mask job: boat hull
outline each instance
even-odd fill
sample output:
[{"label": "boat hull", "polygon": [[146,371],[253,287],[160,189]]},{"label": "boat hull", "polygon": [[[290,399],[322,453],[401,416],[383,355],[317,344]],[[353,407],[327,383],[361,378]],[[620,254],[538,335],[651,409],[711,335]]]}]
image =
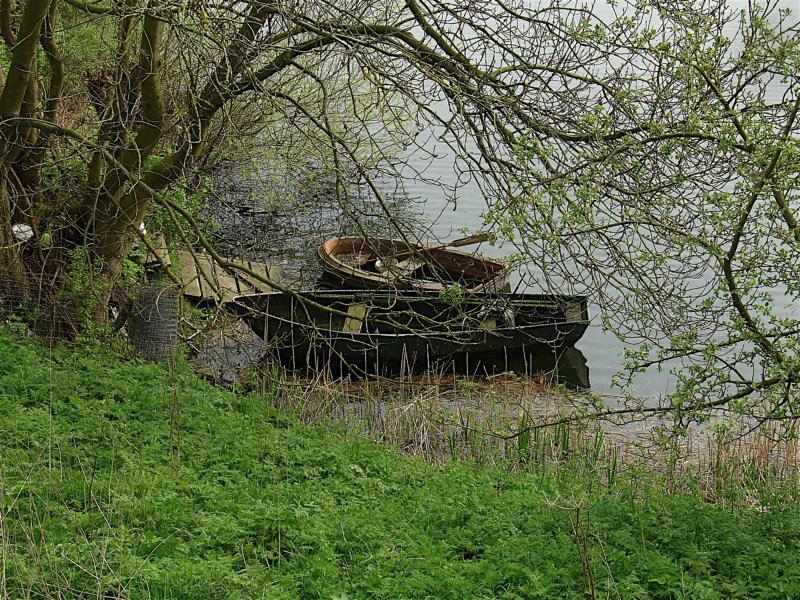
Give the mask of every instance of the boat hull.
[{"label": "boat hull", "polygon": [[502,353],[519,349],[534,353],[552,352],[573,346],[581,337],[589,324],[585,297],[520,294],[496,295],[475,294],[457,303],[444,302],[437,294],[375,293],[356,291],[318,292],[291,294],[271,293],[237,297],[231,306],[249,325],[286,363],[298,365],[314,363],[322,355],[371,371],[385,363],[430,364],[443,358],[469,353]]}]

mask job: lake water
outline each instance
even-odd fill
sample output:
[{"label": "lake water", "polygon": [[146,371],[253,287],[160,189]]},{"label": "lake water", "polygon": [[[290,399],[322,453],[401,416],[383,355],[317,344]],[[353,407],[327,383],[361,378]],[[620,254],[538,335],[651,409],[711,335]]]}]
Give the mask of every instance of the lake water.
[{"label": "lake water", "polygon": [[[424,213],[431,223],[429,241],[447,240],[462,237],[462,228],[472,232],[481,230],[483,225],[482,214],[486,207],[485,201],[476,182],[465,183],[456,189],[457,202],[453,203],[448,197],[450,192],[445,193],[439,186],[410,178],[405,181],[407,193],[414,198],[423,200]],[[621,366],[620,356],[624,348],[613,335],[603,332],[599,322],[599,310],[593,305],[589,310],[593,322],[576,347],[585,357],[591,389],[598,393],[619,393],[618,389],[612,388],[611,379]],[[436,149],[439,159],[427,167],[426,174],[429,178],[445,182],[454,187],[458,178],[453,169],[453,158],[443,146]],[[658,373],[636,382],[635,393],[647,395],[669,392],[669,376],[664,373]],[[513,248],[485,243],[473,248],[489,257],[500,258],[514,252]],[[526,273],[517,271],[513,273],[512,286],[515,290],[532,292],[549,291],[533,288],[527,282]]]},{"label": "lake water", "polygon": [[[318,189],[288,187],[280,200],[272,204],[264,200],[264,178],[258,175],[246,163],[219,173],[215,180],[216,203],[208,207],[207,217],[215,223],[219,234],[211,239],[222,255],[265,262],[280,267],[282,283],[296,289],[317,288],[322,269],[315,252],[319,244],[332,237],[357,234],[360,227],[375,235],[386,235],[390,228],[368,193],[348,205],[348,212],[360,214],[358,227],[346,216],[331,193],[333,181],[317,181]],[[597,333],[591,327],[578,349],[568,349],[555,357],[508,351],[501,356],[471,353],[454,361],[441,361],[435,368],[444,373],[472,374],[508,371],[536,373],[557,371],[558,380],[573,387],[599,389],[585,354],[581,351],[586,340],[594,337]],[[438,206],[448,206],[441,191],[434,187],[426,190],[409,182],[411,188],[424,193],[415,201],[401,194],[390,206],[394,215],[399,215],[411,234],[430,241],[452,239],[458,227],[479,228],[481,195],[474,191],[467,195],[468,202],[461,204],[458,225],[442,226],[451,215],[438,215]],[[220,373],[234,372],[249,360],[264,355],[260,343],[239,332],[220,347],[210,347],[200,358],[200,364]],[[484,244],[478,248],[483,254],[503,257],[504,249]],[[514,285],[519,286],[521,277],[518,272],[514,277]],[[397,365],[385,365],[388,375]],[[280,165],[273,165],[273,173],[280,169]],[[331,371],[338,371],[340,365],[333,365]]]},{"label": "lake water", "polygon": [[[230,255],[245,255],[283,264],[288,279],[299,287],[311,287],[318,273],[314,253],[318,244],[329,237],[352,232],[352,226],[342,214],[325,181],[319,182],[319,189],[311,192],[305,189],[305,196],[310,202],[301,200],[289,207],[278,205],[273,209],[242,201],[242,197],[251,197],[259,182],[246,181],[234,175],[223,184],[222,196],[238,200],[230,204],[237,207],[223,220],[227,223],[227,238],[233,232],[237,241],[230,249]],[[425,151],[409,154],[403,180],[404,192],[413,202],[408,202],[401,193],[395,209],[407,212],[408,219],[418,219],[418,226],[412,230],[421,240],[436,243],[463,236],[462,229],[470,233],[483,229],[482,213],[487,206],[477,182],[464,179],[454,168],[454,157],[445,144],[437,140],[437,131],[426,131],[423,147]],[[591,389],[598,393],[618,394],[620,390],[612,387],[612,378],[621,368],[624,346],[613,335],[601,329],[598,307],[591,307],[592,324],[577,346],[580,355],[573,362],[581,363],[585,357]],[[670,392],[673,378],[669,373],[652,370],[634,381],[629,391],[642,396],[659,395]],[[516,272],[512,284],[519,291],[553,291],[538,289],[526,272]],[[514,248],[484,244],[476,249],[487,256],[500,258],[513,252]],[[791,298],[778,298],[778,302],[785,304],[784,310],[796,313],[797,306],[791,304]],[[780,4],[797,11],[798,0],[789,0]],[[580,378],[582,383],[586,380],[586,370],[582,365]],[[386,182],[387,189],[391,189],[396,182]],[[382,229],[381,223],[376,222],[376,233]],[[732,6],[746,6],[740,2],[731,2]],[[424,173],[424,179],[413,174]]]},{"label": "lake water", "polygon": [[[455,168],[455,158],[444,143],[436,141],[441,131],[426,131],[424,153],[410,155],[405,184],[406,191],[411,197],[424,201],[424,214],[432,222],[430,234],[431,242],[462,237],[462,229],[473,232],[483,227],[482,213],[487,206],[476,181],[464,181]],[[591,309],[592,325],[576,346],[586,358],[592,390],[599,393],[617,394],[620,390],[612,386],[612,377],[621,369],[624,346],[613,334],[602,331],[599,316],[599,310],[596,306]],[[637,378],[629,388],[631,392],[641,396],[661,395],[671,391],[674,378],[669,372],[652,369]],[[778,290],[773,290],[777,314],[798,318],[800,311],[796,300]],[[517,272],[513,283],[521,291],[543,291],[529,283],[538,279],[525,272]],[[491,257],[500,257],[514,252],[515,248],[483,244],[478,251]],[[613,8],[606,2],[595,2],[592,9],[602,17],[611,21]],[[771,86],[767,91],[767,102],[780,102],[785,90],[782,86]],[[795,16],[800,12],[800,0],[778,0],[778,8],[791,10]],[[730,0],[725,7],[732,10],[745,10],[749,4],[741,0]],[[447,193],[430,181],[440,181],[450,188]],[[424,170],[425,181],[411,174]],[[735,31],[725,31],[736,40]],[[433,155],[438,157],[433,162],[428,157]],[[778,18],[775,10],[771,18]]]}]

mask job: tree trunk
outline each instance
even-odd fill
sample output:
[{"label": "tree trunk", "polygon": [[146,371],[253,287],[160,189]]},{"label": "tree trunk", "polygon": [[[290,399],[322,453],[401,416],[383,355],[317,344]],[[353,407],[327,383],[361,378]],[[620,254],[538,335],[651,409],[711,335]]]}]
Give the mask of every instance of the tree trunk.
[{"label": "tree trunk", "polygon": [[12,207],[8,190],[8,177],[0,177],[0,309],[5,304],[21,300],[28,288],[28,282],[20,251],[20,245],[12,229]]}]

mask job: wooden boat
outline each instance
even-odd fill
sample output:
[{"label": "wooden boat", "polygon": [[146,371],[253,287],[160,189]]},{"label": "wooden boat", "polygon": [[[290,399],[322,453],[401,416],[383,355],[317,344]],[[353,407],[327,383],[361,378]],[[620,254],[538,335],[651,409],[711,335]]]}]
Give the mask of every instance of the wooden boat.
[{"label": "wooden boat", "polygon": [[309,364],[312,356],[322,352],[356,366],[373,366],[388,361],[429,364],[441,358],[471,352],[501,352],[521,348],[531,352],[549,352],[573,346],[589,326],[586,297],[530,294],[466,294],[453,303],[436,293],[347,291],[322,290],[292,294],[276,292],[237,296],[230,305],[269,346],[292,364]]},{"label": "wooden boat", "polygon": [[366,239],[347,237],[328,240],[318,248],[318,256],[323,264],[322,284],[341,289],[386,289],[436,291],[456,285],[469,292],[498,292],[506,290],[510,279],[510,268],[505,264],[478,254],[455,250],[452,247],[485,240],[486,236],[473,236],[442,246],[426,246],[422,244],[393,239],[375,237]]}]

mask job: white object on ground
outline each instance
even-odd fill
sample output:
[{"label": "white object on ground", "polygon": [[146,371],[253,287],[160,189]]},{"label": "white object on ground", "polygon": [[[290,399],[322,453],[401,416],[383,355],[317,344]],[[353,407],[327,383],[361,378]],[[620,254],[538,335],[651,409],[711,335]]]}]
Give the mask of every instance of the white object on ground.
[{"label": "white object on ground", "polygon": [[34,234],[32,227],[30,225],[23,223],[12,224],[12,230],[14,235],[17,240],[22,242],[27,241],[33,238]]}]

